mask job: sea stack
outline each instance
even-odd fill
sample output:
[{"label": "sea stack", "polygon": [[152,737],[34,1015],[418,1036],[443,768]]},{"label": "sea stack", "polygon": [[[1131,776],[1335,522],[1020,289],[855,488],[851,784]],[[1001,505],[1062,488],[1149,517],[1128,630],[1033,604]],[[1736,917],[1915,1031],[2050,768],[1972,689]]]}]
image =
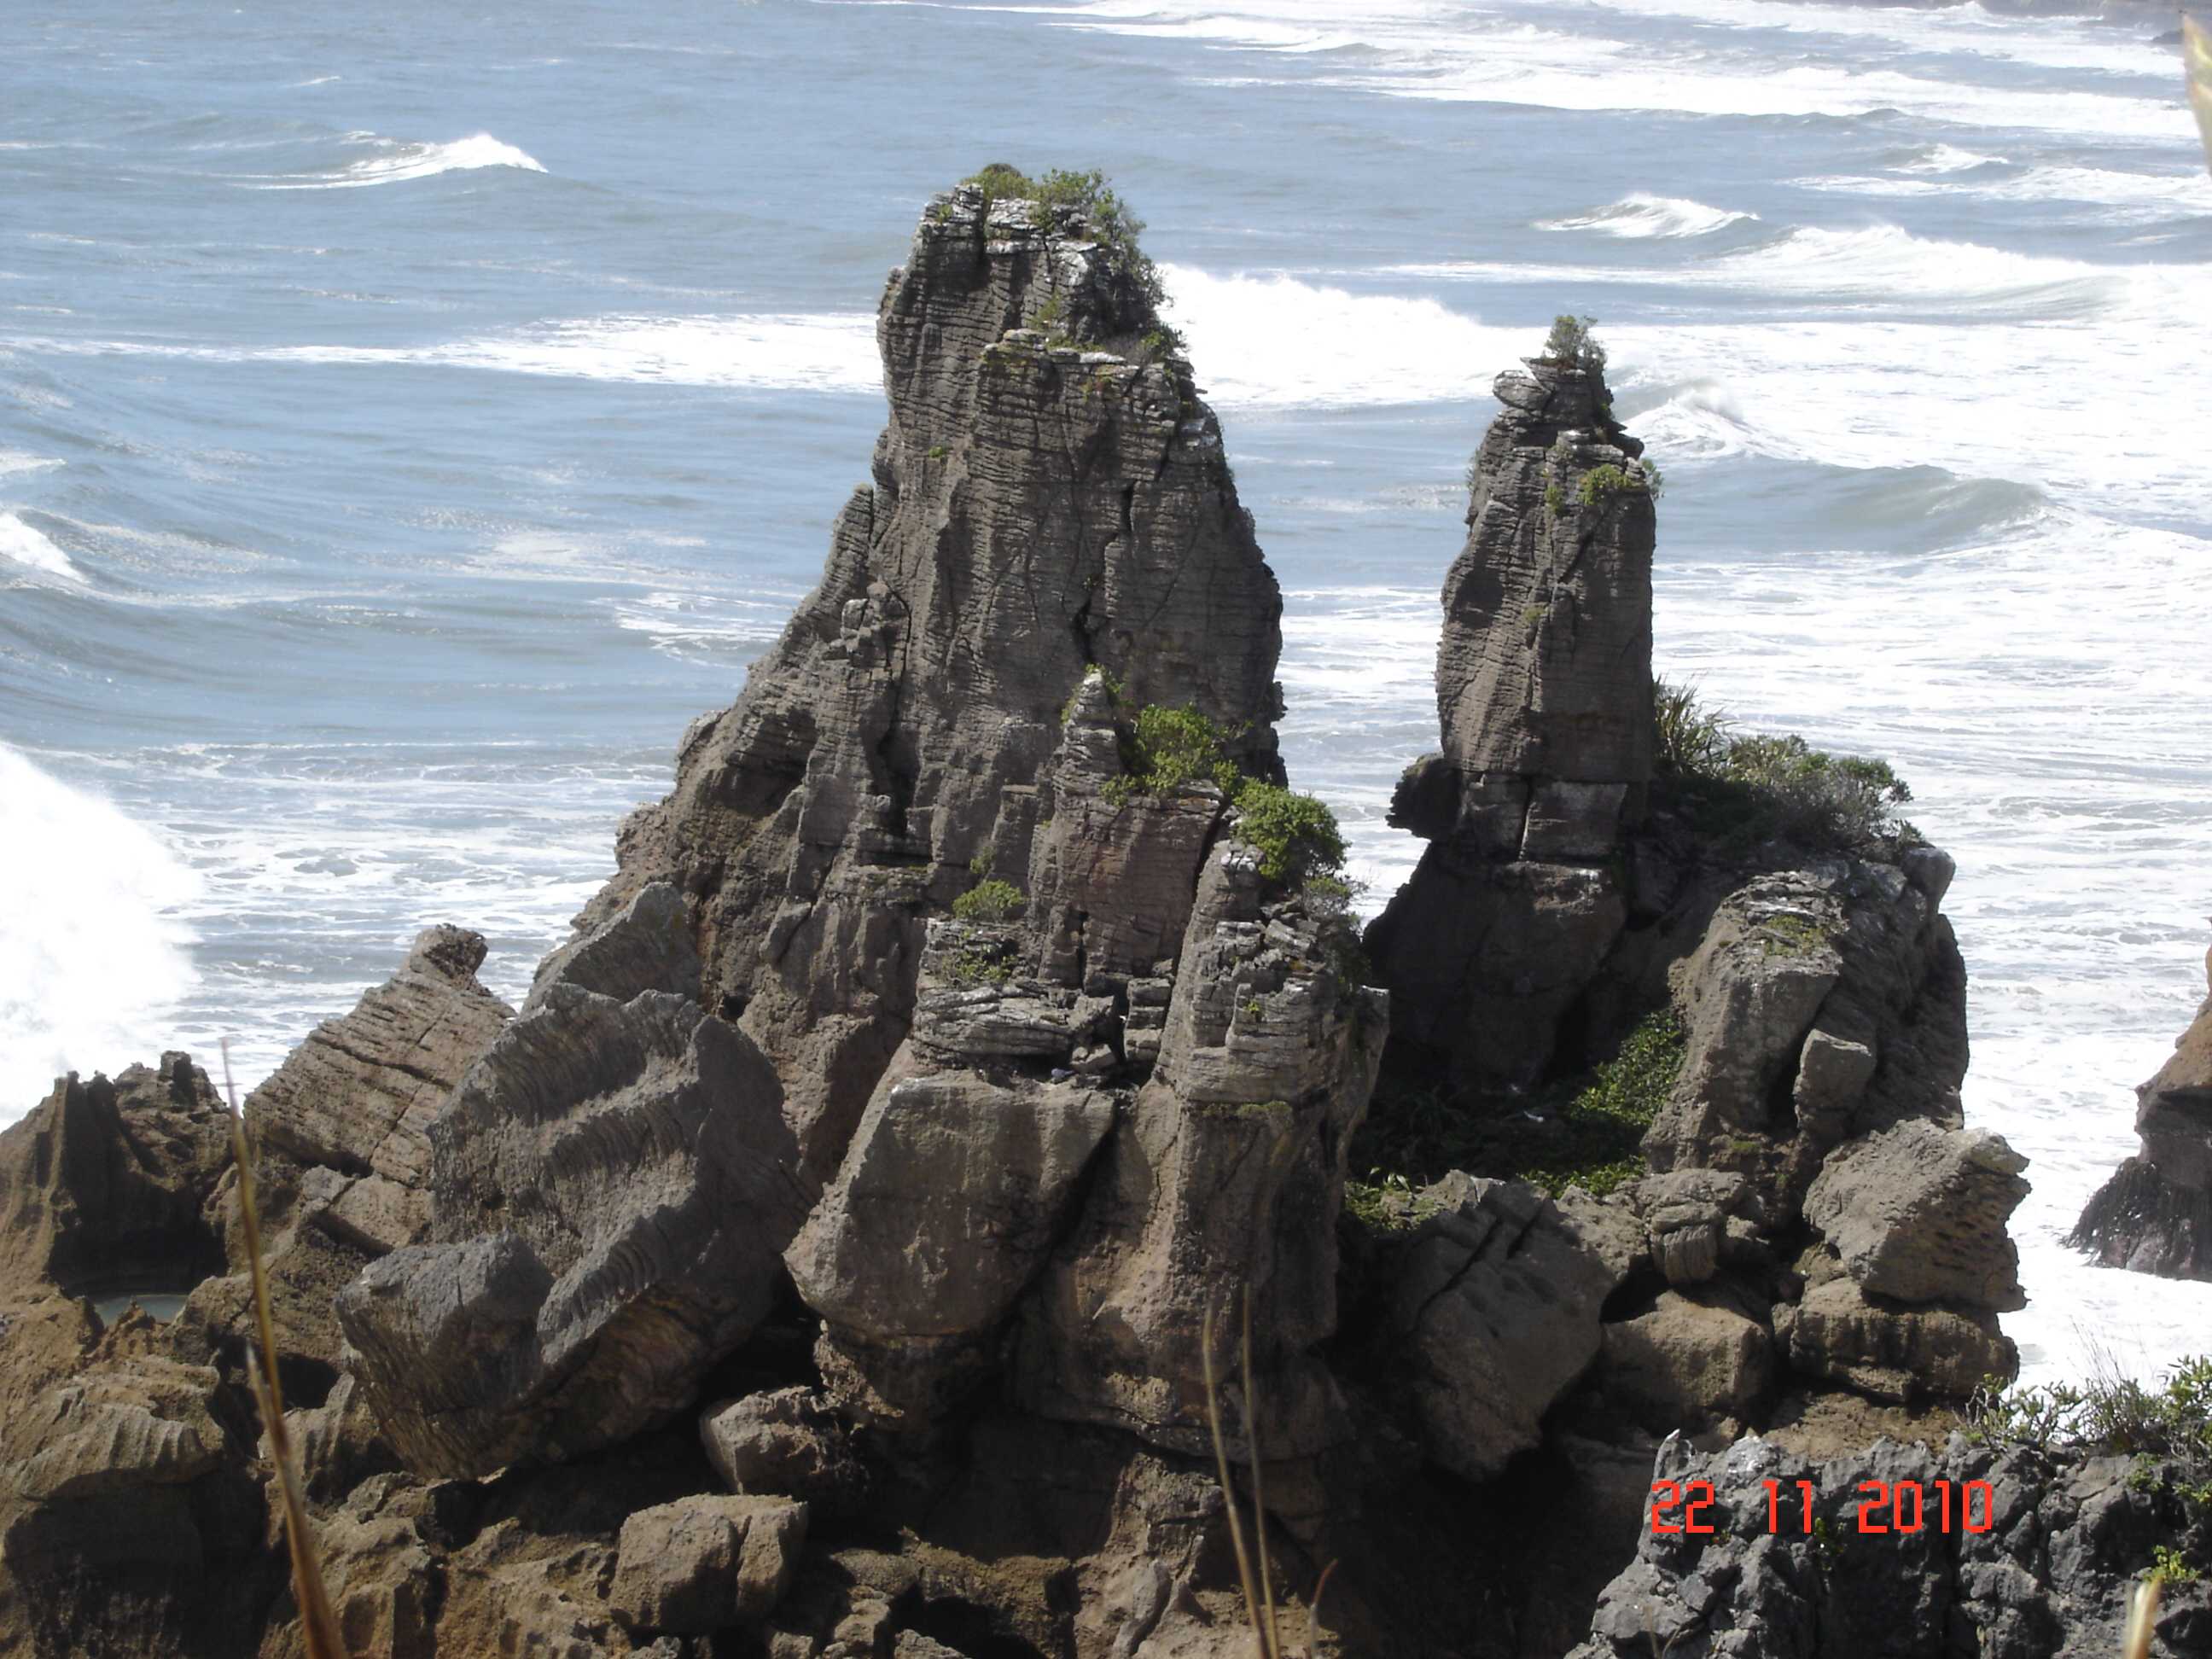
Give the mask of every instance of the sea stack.
[{"label": "sea stack", "polygon": [[[2208,996],[2160,1071],[2138,1088],[2137,1129],[2142,1150],[2124,1162],[2089,1200],[2068,1241],[2110,1265],[2172,1278],[2212,1279],[2212,996]],[[2207,953],[2208,980],[2212,980],[2212,952]]]},{"label": "sea stack", "polygon": [[1554,1061],[1559,1022],[1594,977],[1629,920],[1620,865],[1624,835],[1643,819],[1652,770],[1651,579],[1656,517],[1640,443],[1614,422],[1601,352],[1570,330],[1555,352],[1498,375],[1492,390],[1503,406],[1470,463],[1467,540],[1445,580],[1436,686],[1443,747],[1410,767],[1395,794],[1390,821],[1430,842],[1413,876],[1370,931],[1366,945],[1393,996],[1394,1042],[1425,1052],[1458,1085],[1485,1090],[1534,1083]]}]

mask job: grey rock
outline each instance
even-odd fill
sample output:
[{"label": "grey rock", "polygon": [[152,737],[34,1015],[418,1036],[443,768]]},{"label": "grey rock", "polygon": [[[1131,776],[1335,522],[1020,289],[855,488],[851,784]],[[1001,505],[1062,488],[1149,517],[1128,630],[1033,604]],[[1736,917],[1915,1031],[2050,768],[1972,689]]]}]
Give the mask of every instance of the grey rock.
[{"label": "grey rock", "polygon": [[1456,1081],[1489,1087],[1534,1081],[1552,1060],[1558,1022],[1594,978],[1627,920],[1613,859],[1644,811],[1651,769],[1650,576],[1655,526],[1650,495],[1632,464],[1642,447],[1614,422],[1601,374],[1547,362],[1499,376],[1495,389],[1504,406],[1473,460],[1467,544],[1446,577],[1437,678],[1443,753],[1414,763],[1393,799],[1392,820],[1430,841],[1419,868],[1368,933],[1367,947],[1393,994],[1395,1036],[1439,1056]]},{"label": "grey rock", "polygon": [[773,1069],[743,1033],[678,996],[646,993],[625,1005],[567,983],[551,985],[532,1012],[514,1020],[468,1075],[434,1128],[434,1242],[385,1257],[337,1299],[366,1401],[410,1466],[431,1474],[481,1474],[512,1462],[562,1460],[616,1442],[685,1406],[705,1369],[747,1334],[770,1304],[784,1248],[805,1213],[798,1154]]},{"label": "grey rock", "polygon": [[[2212,1279],[2212,999],[2209,997],[2177,1042],[2174,1054],[2151,1079],[2139,1086],[2136,1124],[2141,1146],[2090,1199],[2068,1240],[2110,1265],[2169,1277]],[[2212,979],[2212,953],[2207,953],[2208,979]]]},{"label": "grey rock", "polygon": [[2027,1163],[1999,1136],[1914,1121],[1848,1145],[1832,1153],[1808,1191],[1803,1213],[1826,1238],[1858,1284],[1869,1293],[1906,1302],[1954,1302],[2003,1312],[2026,1306],[2015,1249],[2006,1230],[2009,1216],[2028,1193],[2028,1183],[2019,1176]]},{"label": "grey rock", "polygon": [[996,1329],[1066,1227],[1076,1184],[1115,1121],[1114,1100],[1079,1082],[995,1084],[967,1072],[929,1074],[908,1060],[893,1062],[864,1115],[843,1166],[786,1255],[801,1297],[825,1320],[824,1344],[841,1352],[842,1365],[872,1377],[866,1416],[893,1423],[933,1418],[976,1371],[966,1360]]},{"label": "grey rock", "polygon": [[1879,1399],[1905,1402],[1929,1396],[1963,1401],[1989,1376],[2008,1380],[2018,1371],[2017,1349],[2002,1334],[1995,1314],[1980,1307],[1894,1303],[1869,1296],[1850,1275],[1831,1261],[1814,1267],[1801,1300],[1776,1305],[1772,1316],[1776,1340],[1791,1368],[1803,1376],[1848,1386]]},{"label": "grey rock", "polygon": [[[695,724],[679,750],[674,792],[624,826],[617,877],[585,914],[587,927],[605,922],[648,883],[668,880],[690,897],[705,1005],[738,1021],[778,1067],[811,1180],[828,1182],[879,1077],[907,1034],[927,914],[963,892],[978,854],[1017,885],[1035,869],[1041,921],[1060,927],[1087,893],[1101,896],[1096,949],[1132,957],[1175,939],[1173,860],[1196,867],[1182,825],[1112,843],[1129,881],[1097,880],[1066,856],[1076,824],[1038,830],[1062,744],[1082,745],[1060,717],[1094,665],[1115,676],[1127,707],[1191,705],[1237,734],[1235,757],[1250,773],[1280,781],[1273,726],[1280,598],[1237,495],[1217,424],[1181,358],[1140,362],[1138,342],[1158,320],[1116,254],[1075,212],[995,203],[966,185],[932,202],[879,305],[878,334],[890,405],[872,475],[839,514],[822,578],[731,708]],[[1084,351],[1055,349],[1026,325],[1048,310]]]},{"label": "grey rock", "polygon": [[1765,1326],[1720,1302],[1695,1300],[1670,1289],[1647,1314],[1604,1326],[1599,1383],[1608,1396],[1627,1401],[1656,1427],[1692,1426],[1711,1419],[1741,1416],[1760,1400],[1771,1381],[1774,1368],[1771,1340]]},{"label": "grey rock", "polygon": [[1205,1452],[1203,1331],[1209,1308],[1227,1315],[1231,1287],[1251,1287],[1262,1455],[1290,1457],[1316,1451],[1343,1434],[1337,1389],[1312,1348],[1336,1328],[1336,1229],[1348,1142],[1364,1110],[1381,1056],[1384,1000],[1346,977],[1354,941],[1348,925],[1294,898],[1269,898],[1251,849],[1225,839],[1209,857],[1188,924],[1158,1061],[1103,1151],[1081,1215],[1024,1305],[1017,1395],[1029,1409],[1060,1420],[1109,1423],[1175,1450]]},{"label": "grey rock", "polygon": [[[1648,1659],[1654,1649],[1688,1659],[1854,1659],[1874,1652],[1906,1659],[1950,1659],[1962,1652],[2006,1659],[2049,1659],[2118,1652],[2129,1595],[2161,1528],[2156,1497],[2130,1486],[2128,1459],[1992,1451],[1954,1436],[1942,1450],[1889,1442],[1823,1462],[1811,1461],[1753,1437],[1702,1455],[1674,1437],[1662,1448],[1651,1473],[1700,1500],[1710,1486],[1713,1500],[1697,1517],[1710,1533],[1639,1531],[1636,1559],[1602,1593],[1587,1640],[1569,1659]],[[2169,1587],[2151,1651],[2179,1659],[2212,1627],[2212,1598],[2195,1584]],[[1972,1499],[1977,1530],[1967,1531],[1964,1495],[1970,1483],[1987,1483]],[[1805,1528],[1800,1482],[1810,1487],[1816,1532]],[[1918,1508],[1920,1528],[1905,1532],[1897,1523]],[[1780,1496],[1771,1512],[1769,1481]]]},{"label": "grey rock", "polygon": [[701,963],[692,935],[690,911],[679,890],[669,882],[648,883],[604,922],[575,938],[545,959],[538,970],[525,1011],[535,1006],[550,986],[564,982],[624,1002],[646,991],[670,993],[696,1000],[701,990]]},{"label": "grey rock", "polygon": [[246,1102],[247,1122],[259,1140],[305,1165],[324,1165],[349,1176],[376,1175],[410,1188],[427,1187],[430,1157],[428,1128],[459,1077],[490,1043],[512,1012],[474,977],[487,951],[481,936],[453,926],[428,928],[416,938],[405,964],[387,981],[366,992],[351,1012],[319,1026]]},{"label": "grey rock", "polygon": [[609,1601],[619,1619],[631,1629],[705,1635],[741,1621],[757,1622],[771,1613],[790,1586],[805,1540],[809,1516],[805,1504],[770,1498],[705,1494],[638,1510],[623,1522]]},{"label": "grey rock", "polygon": [[812,1514],[827,1516],[855,1512],[866,1493],[866,1473],[853,1447],[845,1425],[834,1415],[829,1398],[805,1388],[793,1387],[726,1401],[708,1407],[700,1419],[700,1433],[710,1462],[734,1492],[750,1495],[780,1495],[805,1500]]},{"label": "grey rock", "polygon": [[82,1083],[74,1073],[58,1081],[49,1097],[0,1133],[0,1295],[96,1292],[108,1285],[184,1290],[223,1265],[222,1241],[204,1212],[231,1158],[231,1121],[207,1078],[184,1054],[169,1054],[156,1068],[137,1065]]},{"label": "grey rock", "polygon": [[1552,1203],[1518,1182],[1478,1179],[1455,1172],[1422,1194],[1437,1210],[1413,1231],[1389,1279],[1392,1346],[1433,1458],[1467,1480],[1483,1480],[1498,1473],[1512,1456],[1540,1443],[1542,1417],[1591,1366],[1601,1351],[1600,1310],[1619,1279],[1600,1258],[1577,1241]]}]

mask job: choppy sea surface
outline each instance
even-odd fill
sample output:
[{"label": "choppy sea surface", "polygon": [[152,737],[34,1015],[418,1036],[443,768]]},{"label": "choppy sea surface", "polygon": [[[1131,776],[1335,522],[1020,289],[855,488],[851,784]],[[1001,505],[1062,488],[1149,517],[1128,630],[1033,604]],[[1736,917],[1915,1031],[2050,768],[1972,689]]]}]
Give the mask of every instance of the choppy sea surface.
[{"label": "choppy sea surface", "polygon": [[0,1121],[30,1107],[53,1078],[234,1038],[244,1085],[393,966],[420,926],[449,919],[493,939],[486,978],[510,996],[606,872],[619,816],[666,787],[675,739],[693,714],[726,702],[813,577],[882,417],[872,309],[926,196],[988,161],[1105,168],[1143,215],[1286,599],[1287,760],[1350,823],[1361,874],[1386,893],[1418,850],[1381,818],[1397,771],[1436,738],[1430,680],[1441,575],[1461,541],[1464,459],[1494,409],[1486,387],[1565,309],[1598,318],[1623,413],[1663,465],[1656,655],[1743,723],[1892,757],[1914,786],[1913,818],[1960,862],[1950,901],[1972,978],[1969,1114],[2031,1156],[2035,1190],[2017,1220],[2032,1306],[2007,1320],[2033,1377],[2081,1373],[2097,1346],[2132,1370],[2212,1346],[2212,1291],[2090,1267],[2057,1242],[2094,1185],[2131,1148],[2132,1086],[2158,1066],[2202,995],[2212,900],[2212,526],[2203,468],[2212,195],[2170,48],[2098,23],[1746,0],[1215,0],[653,6],[556,0],[489,10],[410,1],[185,11],[144,0],[25,1],[0,73]]}]

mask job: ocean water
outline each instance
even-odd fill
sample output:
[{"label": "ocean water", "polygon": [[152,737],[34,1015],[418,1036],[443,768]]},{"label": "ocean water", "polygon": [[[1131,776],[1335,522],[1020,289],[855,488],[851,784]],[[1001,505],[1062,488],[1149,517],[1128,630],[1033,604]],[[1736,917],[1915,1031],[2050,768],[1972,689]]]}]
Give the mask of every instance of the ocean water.
[{"label": "ocean water", "polygon": [[2132,1086],[2156,1068],[2201,997],[2212,892],[2212,586],[2203,459],[2212,196],[2170,49],[2097,23],[1745,0],[1254,0],[640,6],[547,0],[496,16],[420,1],[180,10],[148,0],[21,0],[0,86],[0,1119],[27,1109],[53,1078],[234,1039],[243,1085],[394,965],[419,927],[452,920],[492,939],[487,978],[511,996],[606,872],[620,815],[662,791],[689,718],[727,701],[813,575],[882,417],[871,313],[926,196],[988,161],[1106,168],[1145,217],[1287,603],[1285,752],[1296,779],[1338,806],[1379,899],[1418,851],[1381,821],[1398,769],[1435,740],[1430,679],[1441,575],[1460,543],[1463,461],[1493,410],[1486,386],[1565,309],[1598,318],[1623,411],[1663,467],[1656,654],[1742,722],[1893,757],[1917,792],[1911,816],[1960,861],[1950,903],[1972,976],[1969,1114],[2031,1156],[2035,1191],[2017,1218],[2032,1306],[2008,1321],[2034,1377],[2081,1372],[2097,1346],[2131,1370],[2212,1346],[2212,1291],[2088,1267],[2057,1242],[2089,1191],[2131,1146]]}]

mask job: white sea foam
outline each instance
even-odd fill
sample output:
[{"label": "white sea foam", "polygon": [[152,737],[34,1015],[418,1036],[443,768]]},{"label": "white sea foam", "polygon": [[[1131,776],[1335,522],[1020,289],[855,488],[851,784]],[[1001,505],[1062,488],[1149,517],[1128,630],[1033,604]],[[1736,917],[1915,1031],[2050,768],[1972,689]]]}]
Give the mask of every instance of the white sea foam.
[{"label": "white sea foam", "polygon": [[362,134],[348,134],[349,142],[374,143],[380,154],[357,161],[334,173],[258,181],[254,187],[267,189],[325,189],[360,187],[427,178],[451,172],[502,167],[544,173],[545,167],[526,152],[487,133],[480,133],[445,143],[403,143]]},{"label": "white sea foam", "polygon": [[[2039,31],[2012,27],[1957,31],[1939,45],[1963,56],[1929,74],[1912,59],[1930,48],[1887,15],[1833,7],[1826,29],[1895,42],[1894,68],[1872,52],[1808,53],[1797,40],[1778,51],[1763,31],[1807,23],[1789,9],[1746,2],[1708,7],[1711,27],[1654,41],[1638,8],[1622,0],[1577,11],[1575,29],[1560,29],[1556,7],[1479,13],[1415,0],[1379,0],[1352,15],[1312,0],[1103,0],[1048,13],[1057,24],[1119,33],[1178,38],[1271,55],[1300,82],[1415,99],[1492,102],[1593,112],[1636,110],[1756,117],[1860,117],[1888,111],[1963,125],[2169,140],[2176,131],[2177,98],[2113,91],[2023,88],[2003,63],[1987,78],[1974,78],[1975,58],[2018,60]],[[1338,71],[1314,54],[1322,46],[1366,47],[1375,61]],[[2070,33],[2062,66],[2077,69],[2094,38]],[[2126,66],[2153,75],[2160,60],[2150,51],[2129,53]],[[1650,10],[1696,18],[1695,5],[1661,4]]]},{"label": "white sea foam", "polygon": [[141,356],[222,362],[290,362],[313,365],[431,365],[599,380],[842,392],[880,391],[882,380],[871,314],[854,313],[680,316],[622,314],[551,321],[507,333],[408,347],[362,347],[333,344],[253,348],[174,344],[167,342],[19,336],[0,345],[64,356]]},{"label": "white sea foam", "polygon": [[86,580],[63,550],[14,512],[0,511],[0,561],[80,585]]},{"label": "white sea foam", "polygon": [[2201,166],[2167,173],[2149,173],[2069,165],[2033,167],[2010,177],[1972,179],[1903,177],[1890,175],[1831,175],[1796,180],[1800,186],[1827,192],[1881,198],[1953,196],[1984,200],[2028,203],[2072,202],[2100,205],[2110,210],[2106,216],[2114,222],[2140,222],[2183,216],[2212,216],[2212,179]]},{"label": "white sea foam", "polygon": [[163,842],[105,799],[64,784],[11,749],[0,745],[0,859],[15,876],[0,914],[0,1121],[11,1121],[46,1096],[56,1076],[73,1069],[86,1075],[157,1057],[163,1036],[157,1022],[190,986],[189,934],[173,913],[198,892],[198,878]]},{"label": "white sea foam", "polygon": [[1732,225],[1759,220],[1756,213],[1715,207],[1686,198],[1659,197],[1639,192],[1589,213],[1539,222],[1537,228],[1559,231],[1592,231],[1624,239],[1680,239],[1705,235]]},{"label": "white sea foam", "polygon": [[40,471],[63,466],[65,463],[58,459],[43,457],[20,451],[0,449],[0,476]]},{"label": "white sea foam", "polygon": [[1285,276],[1218,276],[1193,268],[1163,268],[1172,298],[1170,319],[1186,332],[1212,401],[1224,406],[1340,406],[1421,402],[1463,398],[1484,388],[1521,338],[1425,298],[1362,295]]},{"label": "white sea foam", "polygon": [[2004,163],[2004,157],[1978,153],[1945,143],[1938,143],[1928,147],[1911,161],[1900,165],[1899,171],[1919,173],[1945,173],[1968,171],[1986,166]]}]

